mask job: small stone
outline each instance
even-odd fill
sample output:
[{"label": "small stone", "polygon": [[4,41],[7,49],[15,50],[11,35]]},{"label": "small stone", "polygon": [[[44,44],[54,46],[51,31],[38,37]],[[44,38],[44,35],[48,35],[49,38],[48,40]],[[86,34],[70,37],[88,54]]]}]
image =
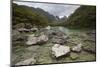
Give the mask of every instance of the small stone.
[{"label": "small stone", "polygon": [[34,28],[36,27],[32,28],[29,30],[35,32],[38,31],[38,28]]},{"label": "small stone", "polygon": [[74,60],[78,58],[78,54],[73,52],[70,53],[70,57],[73,61]]},{"label": "small stone", "polygon": [[46,29],[49,30],[52,28],[49,26],[47,26]]},{"label": "small stone", "polygon": [[25,43],[28,45],[36,44],[37,42],[37,37],[29,37],[27,42]]},{"label": "small stone", "polygon": [[82,44],[81,43],[79,44],[78,45],[73,47],[72,50],[72,51],[76,52],[80,52],[82,49]]}]

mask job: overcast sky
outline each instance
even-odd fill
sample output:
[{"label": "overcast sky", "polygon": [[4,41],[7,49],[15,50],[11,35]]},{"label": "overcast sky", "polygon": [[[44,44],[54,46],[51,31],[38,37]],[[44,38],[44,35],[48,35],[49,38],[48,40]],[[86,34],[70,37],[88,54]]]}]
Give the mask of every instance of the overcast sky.
[{"label": "overcast sky", "polygon": [[37,8],[40,8],[46,11],[55,16],[64,17],[62,16],[67,16],[67,17],[75,11],[80,5],[70,5],[56,4],[51,4],[45,3],[41,3],[27,2],[20,2],[16,1],[18,2],[15,1],[13,2],[19,5],[24,5]]}]

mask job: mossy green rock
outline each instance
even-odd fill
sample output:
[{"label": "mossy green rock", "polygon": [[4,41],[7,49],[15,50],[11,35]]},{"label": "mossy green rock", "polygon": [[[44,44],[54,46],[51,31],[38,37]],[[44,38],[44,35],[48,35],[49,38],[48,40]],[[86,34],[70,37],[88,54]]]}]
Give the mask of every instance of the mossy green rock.
[{"label": "mossy green rock", "polygon": [[38,49],[37,61],[37,65],[38,64],[51,63],[52,63],[52,58],[49,56],[51,56],[50,53],[50,48],[49,47],[45,47],[41,46],[42,47]]},{"label": "mossy green rock", "polygon": [[77,59],[79,57],[77,53],[71,52],[70,54],[70,58],[73,60]]},{"label": "mossy green rock", "polygon": [[84,50],[88,52],[95,53],[96,51],[96,46],[95,42],[88,40],[84,42],[83,49]]}]

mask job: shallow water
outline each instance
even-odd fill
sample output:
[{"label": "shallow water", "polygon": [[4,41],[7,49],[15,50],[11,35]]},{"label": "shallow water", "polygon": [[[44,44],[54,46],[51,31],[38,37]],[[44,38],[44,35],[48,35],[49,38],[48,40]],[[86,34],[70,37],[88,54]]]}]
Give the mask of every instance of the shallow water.
[{"label": "shallow water", "polygon": [[[59,58],[55,58],[51,53],[51,49],[54,44],[53,44],[49,42],[47,42],[47,43],[39,45],[37,44],[38,45],[28,46],[19,46],[19,47],[17,46],[15,50],[15,46],[13,50],[14,52],[12,54],[12,64],[15,64],[23,60],[27,59],[31,57],[35,57],[36,61],[35,65],[36,64],[46,64],[57,63],[70,62],[85,61],[95,61],[96,59],[96,53],[92,53],[88,51],[83,50],[79,53],[75,53],[78,55],[78,58],[73,60],[70,56],[70,55],[68,56],[66,55]],[[93,42],[95,43],[95,39],[94,37],[91,41],[91,36],[86,33],[89,31],[93,31],[91,30],[84,30],[74,29],[70,29],[63,27],[52,27],[53,30],[54,28],[63,32],[67,35],[65,36],[68,36],[68,41],[75,43],[82,43],[83,45],[88,43],[85,42],[89,40],[89,45],[90,43],[89,47],[86,48],[91,48],[90,50],[94,49],[95,48],[95,44],[94,44],[92,48],[91,45]],[[71,43],[66,43],[63,45],[66,45],[71,47],[74,45]],[[93,39],[94,41],[92,41]]]}]

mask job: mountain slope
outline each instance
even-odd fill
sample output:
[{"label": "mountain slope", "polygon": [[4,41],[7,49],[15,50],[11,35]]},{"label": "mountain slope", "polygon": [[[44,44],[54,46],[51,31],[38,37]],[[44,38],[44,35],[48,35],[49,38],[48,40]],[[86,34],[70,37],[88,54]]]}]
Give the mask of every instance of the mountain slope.
[{"label": "mountain slope", "polygon": [[82,6],[80,7],[71,15],[70,16],[68,19],[66,23],[67,23],[66,26],[72,26],[78,28],[95,28],[96,24],[96,7],[94,6]]},{"label": "mountain slope", "polygon": [[[14,13],[11,15],[13,15],[12,19],[13,21],[13,25],[15,25],[17,24],[21,25],[19,23],[23,23],[23,25],[21,26],[30,25],[34,25],[39,27],[42,26],[47,26],[49,22],[51,22],[55,20],[55,18],[52,14],[51,16],[48,12],[46,12],[43,10],[39,8],[35,8],[22,5],[18,5],[13,3],[12,5],[13,5],[12,9],[13,7],[12,11]],[[28,24],[26,24],[26,23],[27,23]],[[28,26],[26,26],[26,27],[27,27]],[[17,26],[18,26],[18,25],[17,25]]]}]

